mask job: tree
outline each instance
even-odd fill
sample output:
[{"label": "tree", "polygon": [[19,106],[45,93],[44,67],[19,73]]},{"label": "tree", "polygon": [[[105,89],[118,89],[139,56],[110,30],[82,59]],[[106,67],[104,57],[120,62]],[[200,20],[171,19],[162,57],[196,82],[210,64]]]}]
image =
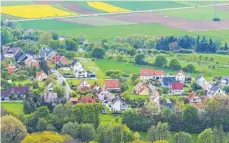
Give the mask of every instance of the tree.
[{"label": "tree", "polygon": [[12,41],[13,39],[13,35],[9,30],[5,28],[1,28],[1,41],[3,45],[8,43]]},{"label": "tree", "polygon": [[21,121],[14,117],[10,115],[6,115],[1,117],[1,142],[4,143],[17,143],[21,141],[27,134],[27,131],[25,127],[24,126]]},{"label": "tree", "polygon": [[176,133],[174,137],[174,143],[194,143],[194,141],[191,135],[187,133],[183,132],[178,132],[180,133]]},{"label": "tree", "polygon": [[102,59],[104,57],[105,53],[104,49],[100,48],[94,48],[92,51],[92,57]]},{"label": "tree", "polygon": [[197,109],[193,106],[192,105],[188,105],[184,108],[183,115],[184,129],[185,131],[195,133],[193,132],[198,132],[198,126],[199,128],[198,119],[198,113]]},{"label": "tree", "polygon": [[148,141],[152,141],[150,142],[156,141],[157,137],[156,136],[156,128],[153,124],[147,131],[147,135]]},{"label": "tree", "polygon": [[153,142],[154,143],[169,143],[169,142],[165,140],[162,140]]},{"label": "tree", "polygon": [[72,51],[77,51],[77,43],[74,41],[70,39],[66,39],[65,41],[66,49]]},{"label": "tree", "polygon": [[156,66],[160,66],[165,67],[167,63],[167,60],[165,56],[157,56],[155,60],[155,64]]},{"label": "tree", "polygon": [[80,135],[79,139],[83,142],[88,142],[93,140],[95,136],[95,129],[94,129],[93,125],[89,124],[81,124],[80,127]]},{"label": "tree", "polygon": [[194,65],[193,64],[189,64],[183,68],[183,70],[190,73],[194,73],[196,70]]},{"label": "tree", "polygon": [[178,60],[176,59],[172,59],[169,64],[169,68],[175,70],[180,70],[181,68],[181,66]]},{"label": "tree", "polygon": [[168,123],[163,123],[159,122],[156,129],[156,136],[157,140],[169,140],[169,133],[170,135],[168,128]]},{"label": "tree", "polygon": [[201,143],[213,143],[213,134],[212,129],[208,128],[210,129],[205,129],[204,131],[199,134],[198,138],[198,142]]},{"label": "tree", "polygon": [[52,32],[52,36],[53,40],[58,40],[59,39],[59,35],[55,32]]},{"label": "tree", "polygon": [[229,86],[224,86],[223,89],[228,95],[229,93]]},{"label": "tree", "polygon": [[52,34],[51,33],[46,31],[47,32],[43,32],[40,36],[39,40],[41,44],[48,44],[53,38],[52,39]]},{"label": "tree", "polygon": [[98,142],[103,143],[112,143],[112,130],[113,128],[111,124],[105,124],[107,125],[100,124],[97,130],[98,138]]},{"label": "tree", "polygon": [[71,122],[66,123],[68,124],[64,124],[63,128],[62,126],[61,134],[67,134],[73,137],[74,138],[79,138],[80,132],[80,126],[77,122],[73,123]]},{"label": "tree", "polygon": [[135,63],[138,64],[145,64],[146,63],[145,60],[145,55],[143,54],[137,54],[135,57]]},{"label": "tree", "polygon": [[21,143],[41,143],[45,142],[54,143],[61,143],[68,142],[72,141],[72,137],[71,137],[68,135],[61,135],[57,133],[53,132],[46,131],[38,133],[33,133],[28,135],[23,139]]},{"label": "tree", "polygon": [[213,129],[213,135],[214,143],[225,143],[225,134],[223,129],[221,125],[219,128],[215,127]]}]

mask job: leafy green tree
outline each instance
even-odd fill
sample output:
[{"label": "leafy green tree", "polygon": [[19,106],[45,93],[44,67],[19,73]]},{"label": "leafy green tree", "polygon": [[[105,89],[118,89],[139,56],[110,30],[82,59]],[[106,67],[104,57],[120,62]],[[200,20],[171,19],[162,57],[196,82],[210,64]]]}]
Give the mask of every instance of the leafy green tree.
[{"label": "leafy green tree", "polygon": [[97,131],[98,137],[98,142],[103,143],[112,143],[112,132],[113,132],[112,128],[113,128],[111,124],[105,124],[107,125],[100,124],[98,127]]},{"label": "leafy green tree", "polygon": [[105,53],[104,49],[100,48],[94,48],[92,51],[92,57],[102,59],[104,57]]},{"label": "leafy green tree", "polygon": [[157,140],[169,140],[169,133],[170,135],[168,128],[168,123],[163,123],[159,122],[156,129],[156,134]]},{"label": "leafy green tree", "polygon": [[152,142],[157,140],[156,133],[156,128],[153,124],[147,131],[147,135],[148,141],[151,141]]},{"label": "leafy green tree", "polygon": [[183,68],[183,70],[190,73],[194,73],[196,70],[195,66],[193,64],[189,64]]},{"label": "leafy green tree", "polygon": [[73,137],[74,138],[79,138],[80,132],[80,126],[77,122],[73,123],[72,122],[68,122],[66,125],[65,123],[61,131],[61,134],[67,134]]},{"label": "leafy green tree", "polygon": [[165,56],[157,56],[155,60],[155,65],[158,66],[165,67],[166,66],[168,61],[167,60]]},{"label": "leafy green tree", "polygon": [[183,118],[184,126],[184,130],[188,132],[197,132],[198,130],[199,125],[198,122],[199,122],[198,119],[198,113],[197,109],[193,106],[192,105],[188,105],[184,108],[183,113]]},{"label": "leafy green tree", "polygon": [[52,39],[52,34],[51,33],[46,31],[47,32],[43,32],[40,36],[39,40],[41,44],[48,44],[53,38]]},{"label": "leafy green tree", "polygon": [[59,40],[51,40],[48,45],[49,45],[50,48],[56,50],[60,48],[61,48],[61,44]]},{"label": "leafy green tree", "polygon": [[210,129],[205,129],[204,131],[199,134],[198,139],[198,143],[213,143],[213,134],[212,129],[208,128]]},{"label": "leafy green tree", "polygon": [[13,35],[10,30],[9,30],[5,28],[1,28],[1,40],[2,44],[6,44],[12,41],[13,39]]},{"label": "leafy green tree", "polygon": [[27,134],[27,130],[26,129],[22,123],[21,121],[14,117],[10,115],[6,115],[1,117],[1,142],[4,143],[17,143],[21,141]]},{"label": "leafy green tree", "polygon": [[174,137],[174,143],[194,143],[194,141],[191,135],[187,133],[183,132],[178,132],[180,133],[176,133]]},{"label": "leafy green tree", "polygon": [[145,60],[145,55],[143,54],[137,54],[135,57],[135,63],[138,64],[145,64],[146,63]]},{"label": "leafy green tree", "polygon": [[225,134],[223,129],[221,125],[219,128],[215,127],[213,129],[213,135],[214,143],[225,143]]},{"label": "leafy green tree", "polygon": [[39,121],[38,119],[36,130],[40,132],[46,130],[47,124],[48,124],[46,120],[43,118],[39,118]]},{"label": "leafy green tree", "polygon": [[79,139],[83,142],[88,142],[93,140],[95,136],[95,130],[93,126],[94,125],[88,124],[81,124],[80,127],[80,134]]},{"label": "leafy green tree", "polygon": [[153,142],[154,143],[170,143],[166,140],[161,140]]},{"label": "leafy green tree", "polygon": [[77,51],[77,47],[78,49],[77,45],[78,46],[76,42],[70,39],[66,39],[65,42],[67,51],[68,50],[73,51]]},{"label": "leafy green tree", "polygon": [[181,68],[181,66],[178,60],[176,59],[172,59],[169,64],[169,68],[175,70],[180,70]]},{"label": "leafy green tree", "polygon": [[58,40],[59,39],[59,35],[55,32],[52,32],[52,36],[53,40]]}]

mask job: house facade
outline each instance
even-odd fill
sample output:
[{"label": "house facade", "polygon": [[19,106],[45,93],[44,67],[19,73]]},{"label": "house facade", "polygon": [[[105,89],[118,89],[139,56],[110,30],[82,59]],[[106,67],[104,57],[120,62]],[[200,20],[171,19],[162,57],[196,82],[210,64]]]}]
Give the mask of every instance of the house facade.
[{"label": "house facade", "polygon": [[218,95],[219,96],[225,96],[225,92],[220,88],[217,86],[213,86],[207,91],[207,95],[210,97]]},{"label": "house facade", "polygon": [[91,86],[86,80],[82,80],[77,87],[78,90],[85,91],[90,89],[91,87]]},{"label": "house facade", "polygon": [[161,81],[164,76],[165,78],[165,74],[164,71],[160,70],[146,69],[140,69],[140,77],[142,80],[155,79]]},{"label": "house facade", "polygon": [[98,100],[102,102],[110,102],[114,97],[112,93],[105,89],[102,90],[102,91],[97,94]]},{"label": "house facade", "polygon": [[206,90],[210,89],[212,85],[201,75],[199,75],[196,80],[197,84],[203,88],[205,90]]},{"label": "house facade", "polygon": [[121,98],[120,95],[118,95],[112,100],[113,101],[109,103],[109,106],[112,112],[120,112],[124,110],[128,109],[128,105],[125,103],[124,99]]},{"label": "house facade", "polygon": [[196,95],[198,94],[195,93],[189,93],[186,97],[185,99],[190,103],[193,104],[201,103],[202,101],[200,97]]},{"label": "house facade", "polygon": [[47,74],[45,72],[41,71],[39,72],[37,72],[36,75],[36,80],[41,81],[43,81],[48,78]]},{"label": "house facade", "polygon": [[173,82],[171,86],[171,93],[174,94],[179,95],[183,94],[184,90],[183,89],[183,83],[177,82]]},{"label": "house facade", "polygon": [[138,95],[149,95],[150,94],[150,90],[147,84],[143,83],[144,82],[139,82],[135,87],[135,93]]},{"label": "house facade", "polygon": [[176,74],[175,78],[177,82],[178,81],[184,83],[186,79],[187,75],[181,70]]},{"label": "house facade", "polygon": [[222,85],[229,86],[229,76],[225,76],[221,78],[221,83]]}]

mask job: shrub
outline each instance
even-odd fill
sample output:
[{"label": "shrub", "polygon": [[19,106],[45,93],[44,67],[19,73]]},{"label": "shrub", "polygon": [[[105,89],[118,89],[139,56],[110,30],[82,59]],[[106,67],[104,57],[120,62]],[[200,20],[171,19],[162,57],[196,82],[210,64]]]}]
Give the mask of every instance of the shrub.
[{"label": "shrub", "polygon": [[214,19],[213,17],[213,21],[220,21],[220,18],[215,17]]}]

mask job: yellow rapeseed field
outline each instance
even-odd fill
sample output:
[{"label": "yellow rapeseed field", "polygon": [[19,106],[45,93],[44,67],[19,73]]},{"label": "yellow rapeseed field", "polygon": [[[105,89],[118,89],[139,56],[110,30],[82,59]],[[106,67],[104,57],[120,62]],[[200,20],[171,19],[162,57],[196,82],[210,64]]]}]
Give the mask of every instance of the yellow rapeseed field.
[{"label": "yellow rapeseed field", "polygon": [[94,8],[97,9],[108,12],[126,12],[130,11],[130,10],[119,8],[121,7],[117,7],[103,2],[87,2],[87,3],[89,6]]},{"label": "yellow rapeseed field", "polygon": [[17,6],[5,6],[1,7],[1,11],[4,15],[5,14],[18,17],[27,18],[43,18],[48,17],[65,16],[75,15],[77,14],[61,10],[51,6],[47,5],[19,5]]}]

